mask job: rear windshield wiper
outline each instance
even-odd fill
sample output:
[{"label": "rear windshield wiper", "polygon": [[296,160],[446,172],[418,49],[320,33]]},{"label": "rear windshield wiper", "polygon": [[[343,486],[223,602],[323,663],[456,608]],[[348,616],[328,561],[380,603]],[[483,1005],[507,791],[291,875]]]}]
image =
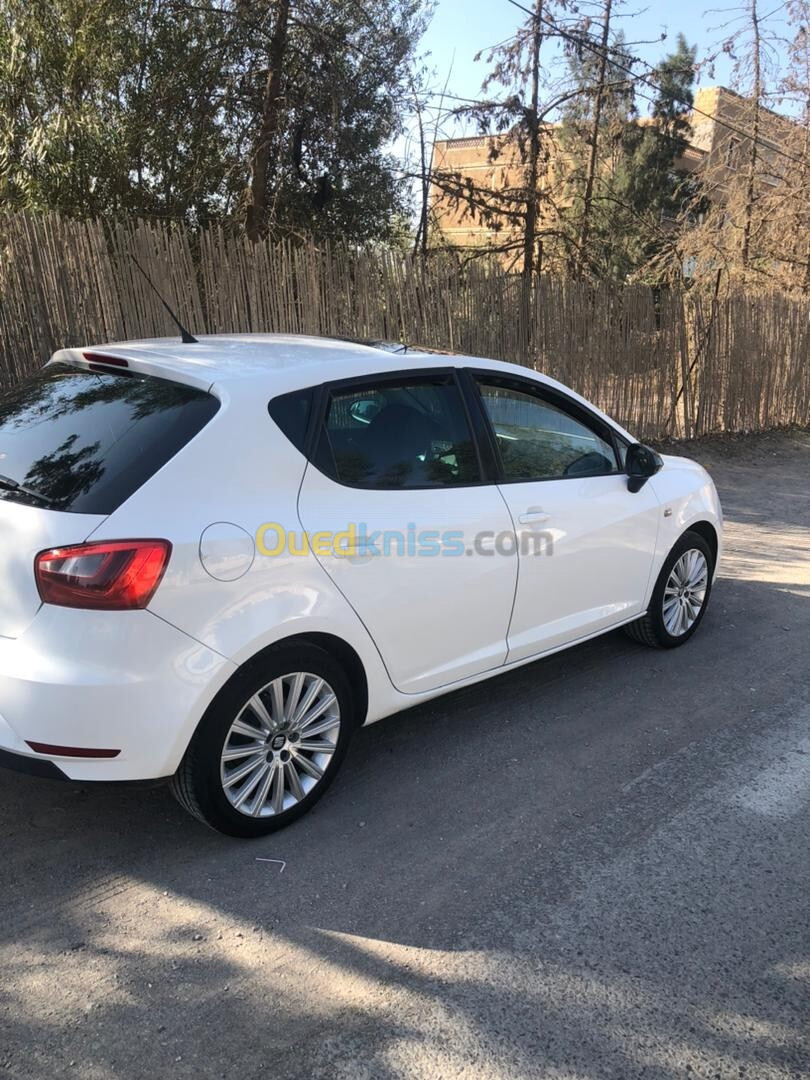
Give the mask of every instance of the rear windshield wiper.
[{"label": "rear windshield wiper", "polygon": [[0,488],[38,500],[47,506],[56,506],[58,501],[46,495],[24,485],[4,475],[0,475]]}]

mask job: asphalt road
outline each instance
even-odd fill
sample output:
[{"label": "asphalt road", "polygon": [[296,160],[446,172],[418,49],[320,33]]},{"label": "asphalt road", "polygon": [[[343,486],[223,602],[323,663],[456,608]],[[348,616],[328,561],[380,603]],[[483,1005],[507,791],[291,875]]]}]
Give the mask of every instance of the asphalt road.
[{"label": "asphalt road", "polygon": [[339,779],[312,814],[282,834],[253,844],[223,839],[184,816],[165,789],[87,788],[0,774],[0,1078],[252,1077],[392,1080],[396,1078],[767,1078],[810,1077],[810,685],[810,435],[792,434],[693,447],[716,477],[728,518],[728,554],[703,627],[687,647],[667,654],[644,649],[619,632],[361,731]]}]

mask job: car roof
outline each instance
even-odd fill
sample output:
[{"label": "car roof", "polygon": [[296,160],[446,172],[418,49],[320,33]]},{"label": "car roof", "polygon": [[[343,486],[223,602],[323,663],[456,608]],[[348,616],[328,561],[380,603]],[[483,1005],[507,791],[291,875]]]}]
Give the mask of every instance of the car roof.
[{"label": "car roof", "polygon": [[177,337],[120,342],[67,349],[56,352],[50,361],[85,364],[104,357],[125,361],[130,370],[169,379],[216,392],[223,391],[230,396],[255,393],[273,397],[283,393],[327,382],[380,373],[426,368],[471,367],[532,378],[564,392],[602,417],[623,434],[628,435],[621,426],[573,391],[551,378],[524,366],[464,354],[448,353],[376,340],[367,342],[325,337],[289,334],[234,334],[230,335],[201,335],[195,343],[184,344]]},{"label": "car roof", "polygon": [[85,362],[89,353],[95,358],[108,357],[127,361],[127,366],[133,370],[173,379],[206,388],[251,382],[274,394],[325,382],[380,372],[426,367],[471,366],[502,367],[526,374],[526,369],[510,364],[376,340],[367,342],[325,337],[285,334],[236,334],[232,335],[201,335],[196,343],[185,344],[176,338],[136,340],[62,350],[53,356],[52,361]]}]

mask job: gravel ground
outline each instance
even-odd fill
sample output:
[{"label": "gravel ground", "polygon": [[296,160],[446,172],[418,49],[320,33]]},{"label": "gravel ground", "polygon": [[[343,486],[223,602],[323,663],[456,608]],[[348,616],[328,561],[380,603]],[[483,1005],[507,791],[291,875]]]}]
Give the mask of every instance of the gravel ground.
[{"label": "gravel ground", "polygon": [[810,1077],[810,935],[808,931],[810,781],[810,434],[797,432],[755,438],[706,441],[681,449],[705,463],[716,479],[727,514],[727,554],[708,615],[691,645],[669,654],[643,649],[618,632],[360,731],[341,776],[313,814],[282,834],[254,843],[229,842],[185,817],[164,788],[71,786],[7,773],[0,776],[0,1071],[18,1078],[272,1077],[278,1080],[432,1078],[786,1078]]}]

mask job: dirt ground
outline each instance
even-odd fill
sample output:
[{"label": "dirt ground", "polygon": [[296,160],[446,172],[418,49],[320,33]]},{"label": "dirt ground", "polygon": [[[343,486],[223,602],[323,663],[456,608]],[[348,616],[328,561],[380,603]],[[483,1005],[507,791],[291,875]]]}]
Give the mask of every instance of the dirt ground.
[{"label": "dirt ground", "polygon": [[252,844],[226,840],[188,819],[163,788],[80,787],[6,773],[0,776],[0,1075],[19,1078],[255,1077],[364,1080],[462,1077],[471,1079],[810,1078],[810,679],[810,433],[792,432],[678,446],[707,465],[718,485],[727,517],[727,552],[706,619],[690,645],[667,654],[644,649],[619,632],[431,703],[359,733],[340,778],[313,813],[282,834]]}]

